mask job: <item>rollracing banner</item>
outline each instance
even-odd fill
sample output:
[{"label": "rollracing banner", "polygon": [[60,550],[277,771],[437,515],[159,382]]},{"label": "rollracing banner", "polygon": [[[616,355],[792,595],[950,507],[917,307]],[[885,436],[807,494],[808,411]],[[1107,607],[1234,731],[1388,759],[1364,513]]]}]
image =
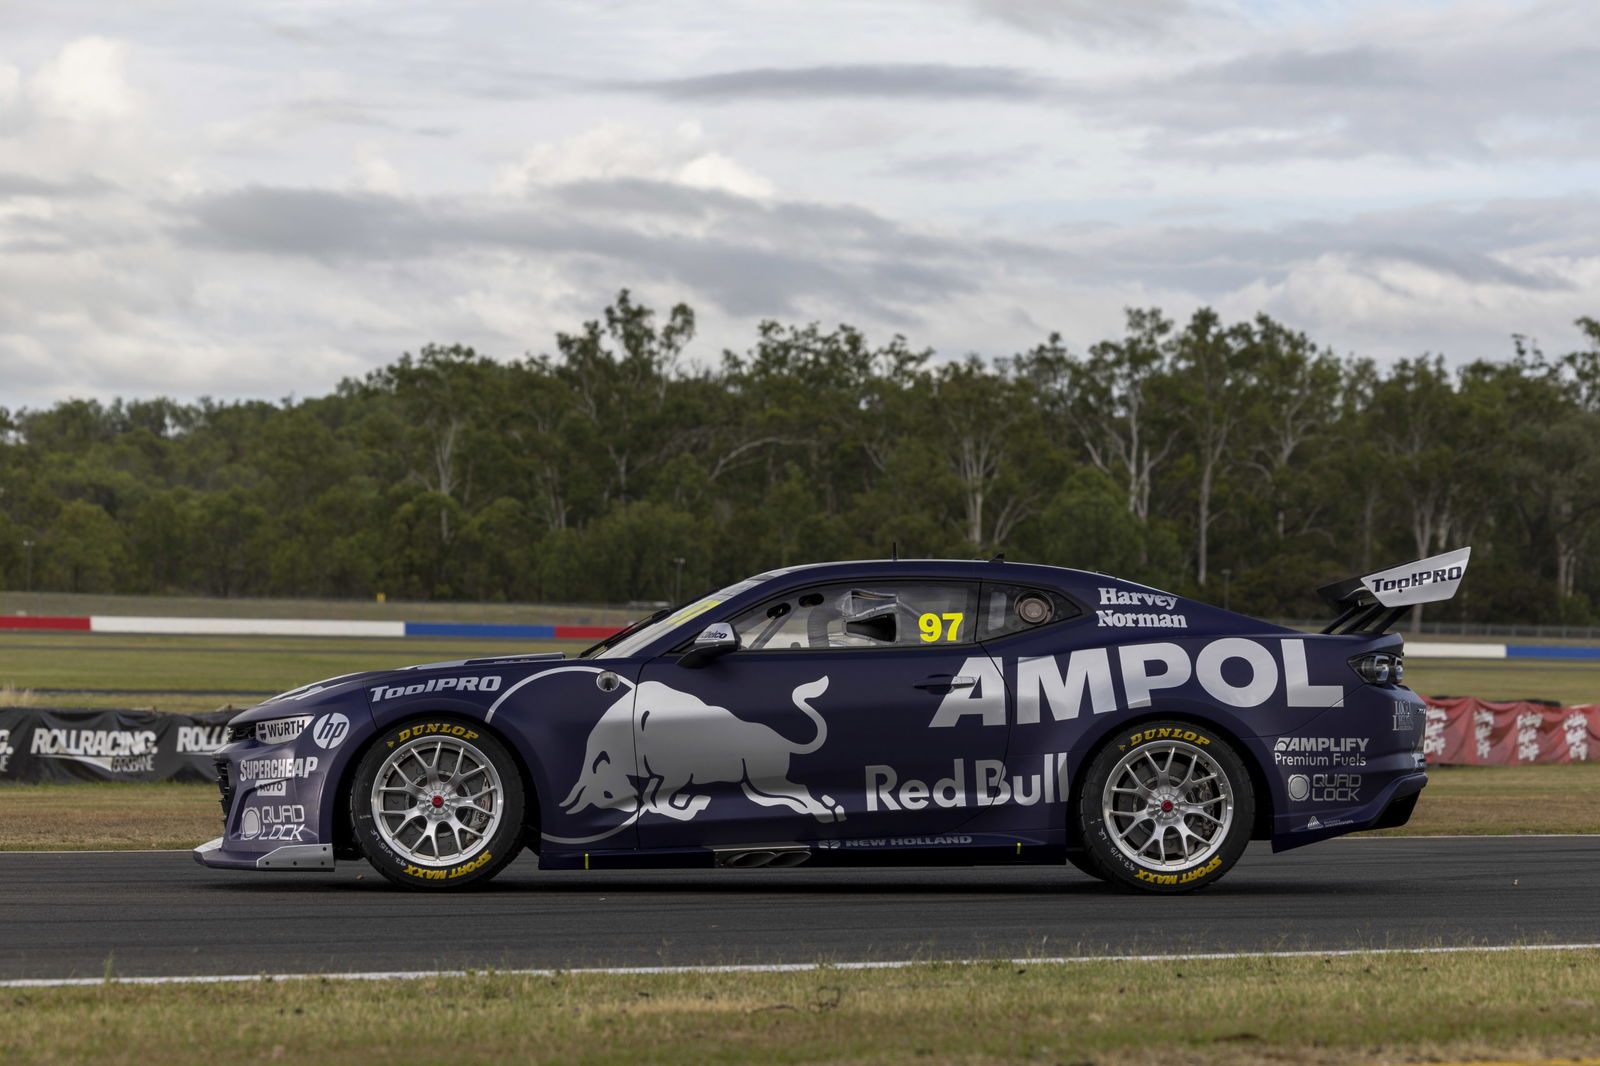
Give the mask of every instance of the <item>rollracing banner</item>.
[{"label": "rollracing banner", "polygon": [[216,777],[210,754],[226,741],[226,722],[238,712],[230,710],[191,715],[132,710],[88,710],[0,707],[0,782],[155,781],[210,781]]},{"label": "rollracing banner", "polygon": [[1514,765],[1600,761],[1600,705],[1565,707],[1525,702],[1487,702],[1472,698],[1440,699],[1429,698],[1424,752],[1430,765]]}]

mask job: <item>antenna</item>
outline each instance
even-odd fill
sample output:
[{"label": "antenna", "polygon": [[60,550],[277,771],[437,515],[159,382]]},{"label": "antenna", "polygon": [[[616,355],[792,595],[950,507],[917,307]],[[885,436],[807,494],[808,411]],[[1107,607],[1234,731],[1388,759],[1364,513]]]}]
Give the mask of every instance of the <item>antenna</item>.
[{"label": "antenna", "polygon": [[897,562],[899,561],[898,550],[898,541],[892,541],[892,561]]}]

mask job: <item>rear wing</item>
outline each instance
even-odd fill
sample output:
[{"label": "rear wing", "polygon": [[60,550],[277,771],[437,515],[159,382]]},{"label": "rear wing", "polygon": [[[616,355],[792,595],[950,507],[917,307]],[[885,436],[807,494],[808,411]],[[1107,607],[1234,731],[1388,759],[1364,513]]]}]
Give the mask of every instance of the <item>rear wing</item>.
[{"label": "rear wing", "polygon": [[1413,605],[1446,600],[1454,597],[1467,566],[1471,550],[1470,546],[1359,577],[1350,578],[1321,587],[1317,592],[1322,599],[1341,612],[1338,618],[1323,629],[1322,633],[1382,633],[1404,616]]}]

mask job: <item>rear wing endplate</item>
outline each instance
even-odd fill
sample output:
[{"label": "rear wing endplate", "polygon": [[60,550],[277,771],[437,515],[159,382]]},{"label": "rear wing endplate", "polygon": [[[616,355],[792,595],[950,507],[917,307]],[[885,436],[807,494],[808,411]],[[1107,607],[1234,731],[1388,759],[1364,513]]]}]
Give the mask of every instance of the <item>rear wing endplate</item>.
[{"label": "rear wing endplate", "polygon": [[1321,587],[1317,594],[1341,613],[1338,618],[1323,629],[1322,633],[1382,633],[1404,616],[1413,605],[1448,600],[1455,595],[1468,564],[1471,550],[1470,546],[1359,577],[1350,578]]}]

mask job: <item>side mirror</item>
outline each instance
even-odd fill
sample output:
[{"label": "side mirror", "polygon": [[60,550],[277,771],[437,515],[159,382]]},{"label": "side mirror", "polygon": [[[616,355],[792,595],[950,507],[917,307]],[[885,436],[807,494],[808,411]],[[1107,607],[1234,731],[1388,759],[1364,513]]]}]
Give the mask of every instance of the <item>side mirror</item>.
[{"label": "side mirror", "polygon": [[705,628],[696,638],[690,650],[679,658],[678,665],[688,668],[701,668],[722,655],[740,649],[741,643],[740,638],[729,623],[715,623]]}]

